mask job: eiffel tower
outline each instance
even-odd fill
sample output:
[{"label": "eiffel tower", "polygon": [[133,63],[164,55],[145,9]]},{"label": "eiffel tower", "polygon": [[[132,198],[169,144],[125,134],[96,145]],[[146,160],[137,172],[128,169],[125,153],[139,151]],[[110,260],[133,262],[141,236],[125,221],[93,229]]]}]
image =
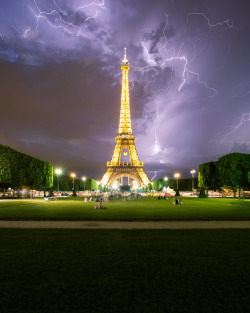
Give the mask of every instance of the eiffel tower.
[{"label": "eiffel tower", "polygon": [[[119,184],[123,185],[123,178],[127,176],[128,184],[136,185],[141,188],[148,185],[150,181],[148,177],[143,168],[143,163],[139,160],[135,145],[135,137],[133,136],[131,123],[130,110],[129,87],[128,75],[129,67],[129,63],[126,57],[126,48],[124,48],[124,58],[121,64],[122,76],[122,84],[121,101],[120,118],[118,134],[116,138],[116,144],[111,161],[107,163],[107,170],[102,179],[100,184],[110,187],[115,184]],[[129,161],[121,162],[122,154],[129,157]]]}]

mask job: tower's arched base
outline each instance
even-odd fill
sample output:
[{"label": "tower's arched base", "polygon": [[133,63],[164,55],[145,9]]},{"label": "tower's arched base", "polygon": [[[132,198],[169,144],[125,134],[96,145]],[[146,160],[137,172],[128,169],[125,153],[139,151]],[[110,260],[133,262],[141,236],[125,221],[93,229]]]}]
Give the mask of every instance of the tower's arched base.
[{"label": "tower's arched base", "polygon": [[108,168],[101,182],[102,184],[112,188],[112,185],[114,182],[119,180],[122,183],[124,177],[128,177],[128,181],[132,180],[137,183],[138,188],[142,188],[148,185],[149,181],[147,176],[143,168],[144,167],[123,166],[108,166]]}]

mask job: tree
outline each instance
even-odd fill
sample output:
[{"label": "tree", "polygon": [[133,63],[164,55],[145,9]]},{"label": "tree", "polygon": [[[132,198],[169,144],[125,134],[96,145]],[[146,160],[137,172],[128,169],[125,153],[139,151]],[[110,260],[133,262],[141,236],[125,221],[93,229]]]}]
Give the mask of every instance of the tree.
[{"label": "tree", "polygon": [[86,179],[86,183],[85,186],[86,190],[93,191],[98,189],[97,181],[93,179]]},{"label": "tree", "polygon": [[207,193],[206,195],[203,185],[200,190],[199,198],[207,198]]},{"label": "tree", "polygon": [[239,191],[239,199],[240,197],[240,191],[241,187],[247,187],[249,184],[248,177],[248,173],[250,170],[250,154],[238,153],[232,153],[224,156],[218,159],[218,168],[220,176],[222,186],[226,186],[224,185],[231,186],[234,190],[235,193],[236,189],[237,187]]},{"label": "tree", "polygon": [[201,164],[199,166],[198,183],[200,188],[204,187],[206,189],[207,195],[208,193],[208,189],[210,188],[215,189],[219,187],[220,185],[220,181],[219,177],[218,172],[217,162],[209,162]]},{"label": "tree", "polygon": [[163,178],[159,178],[161,179],[158,179],[152,182],[152,186],[153,190],[162,191],[164,187],[168,186],[167,185],[167,183]]}]

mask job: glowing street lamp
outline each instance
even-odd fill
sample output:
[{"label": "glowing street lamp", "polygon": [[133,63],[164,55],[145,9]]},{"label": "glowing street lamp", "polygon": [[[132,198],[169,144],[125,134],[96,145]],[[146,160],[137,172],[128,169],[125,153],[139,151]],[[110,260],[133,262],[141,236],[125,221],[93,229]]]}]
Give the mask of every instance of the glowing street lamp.
[{"label": "glowing street lamp", "polygon": [[168,177],[164,177],[164,180],[167,185]]},{"label": "glowing street lamp", "polygon": [[71,173],[71,176],[73,180],[73,194],[75,190],[74,187],[74,179],[76,176],[76,174],[75,173]]},{"label": "glowing street lamp", "polygon": [[54,170],[56,171],[55,172],[57,176],[57,183],[58,187],[57,185],[58,189],[57,187],[59,193],[59,176],[62,172],[62,170],[58,168]]},{"label": "glowing street lamp", "polygon": [[178,180],[180,176],[180,173],[175,173],[174,176],[177,180],[177,190],[178,188]]},{"label": "glowing street lamp", "polygon": [[197,171],[193,169],[193,170],[190,171],[190,172],[192,175],[192,191],[194,191],[194,175],[196,172]]},{"label": "glowing street lamp", "polygon": [[82,179],[84,183],[84,192],[85,190],[85,185],[86,177],[82,177]]}]

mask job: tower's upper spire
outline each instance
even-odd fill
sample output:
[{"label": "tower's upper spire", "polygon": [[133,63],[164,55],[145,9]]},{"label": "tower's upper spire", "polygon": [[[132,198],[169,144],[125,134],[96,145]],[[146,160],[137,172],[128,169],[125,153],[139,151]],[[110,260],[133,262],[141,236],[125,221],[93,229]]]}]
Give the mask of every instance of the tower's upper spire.
[{"label": "tower's upper spire", "polygon": [[126,57],[126,47],[124,47],[124,58],[122,62],[122,66],[129,66],[129,63]]},{"label": "tower's upper spire", "polygon": [[118,135],[128,135],[132,136],[132,131],[130,113],[130,109],[129,88],[128,74],[129,68],[129,63],[126,57],[126,48],[124,48],[124,58],[121,65],[122,75],[122,85],[121,100],[120,121],[119,126]]},{"label": "tower's upper spire", "polygon": [[124,61],[128,60],[126,58],[126,47],[124,47]]}]

